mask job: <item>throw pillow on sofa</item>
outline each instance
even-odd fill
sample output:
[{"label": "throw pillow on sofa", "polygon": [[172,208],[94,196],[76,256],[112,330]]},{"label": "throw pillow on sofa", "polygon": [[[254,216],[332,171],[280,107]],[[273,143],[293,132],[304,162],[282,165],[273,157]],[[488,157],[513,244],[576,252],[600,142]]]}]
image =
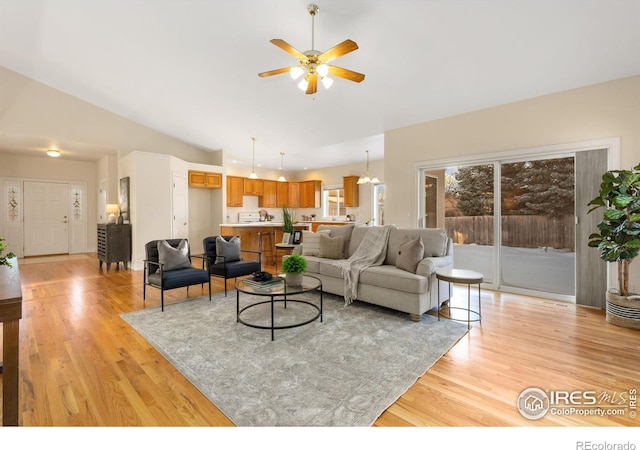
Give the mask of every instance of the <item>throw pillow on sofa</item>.
[{"label": "throw pillow on sofa", "polygon": [[424,245],[421,236],[412,239],[406,236],[400,246],[396,263],[396,267],[405,271],[415,273],[418,265],[424,256]]},{"label": "throw pillow on sofa", "polygon": [[344,237],[342,236],[331,237],[322,233],[320,236],[320,246],[319,257],[331,259],[344,259]]},{"label": "throw pillow on sofa", "polygon": [[319,256],[320,250],[320,237],[322,234],[329,235],[329,230],[319,230],[315,233],[303,229],[302,236],[302,256]]},{"label": "throw pillow on sofa", "polygon": [[335,237],[342,236],[344,241],[344,246],[343,257],[346,258],[348,253],[348,249],[350,240],[355,224],[349,224],[340,226],[332,225],[319,225],[317,231],[322,231],[329,230],[331,237]]},{"label": "throw pillow on sofa", "polygon": [[219,236],[216,239],[216,259],[214,264],[217,264],[225,262],[227,263],[241,260],[240,259],[240,236],[233,236],[227,242],[223,237]]},{"label": "throw pillow on sofa", "polygon": [[191,262],[189,256],[189,251],[188,242],[183,239],[176,248],[172,247],[166,240],[159,241],[157,245],[158,253],[158,260],[163,266],[163,270],[167,271],[191,267]]}]

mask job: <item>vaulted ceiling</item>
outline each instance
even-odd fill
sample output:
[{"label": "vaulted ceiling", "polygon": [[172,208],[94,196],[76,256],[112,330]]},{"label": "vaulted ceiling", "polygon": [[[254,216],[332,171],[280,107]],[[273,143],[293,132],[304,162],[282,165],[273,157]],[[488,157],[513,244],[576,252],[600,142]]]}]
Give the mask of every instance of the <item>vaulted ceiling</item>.
[{"label": "vaulted ceiling", "polygon": [[383,132],[395,128],[632,75],[640,74],[640,0],[317,0],[320,10],[315,20],[315,48],[323,51],[348,38],[358,43],[359,49],[335,61],[336,65],[366,74],[362,84],[337,78],[329,91],[319,86],[317,95],[306,96],[287,74],[260,79],[257,73],[295,64],[294,58],[269,42],[280,37],[301,51],[311,50],[311,19],[307,11],[308,0],[27,0],[0,0],[0,65],[206,150],[222,149],[241,160],[251,162],[251,137],[256,137],[256,163],[270,167],[280,166],[280,152],[285,152],[285,169],[315,168],[363,161],[368,149],[372,160],[384,157]]}]

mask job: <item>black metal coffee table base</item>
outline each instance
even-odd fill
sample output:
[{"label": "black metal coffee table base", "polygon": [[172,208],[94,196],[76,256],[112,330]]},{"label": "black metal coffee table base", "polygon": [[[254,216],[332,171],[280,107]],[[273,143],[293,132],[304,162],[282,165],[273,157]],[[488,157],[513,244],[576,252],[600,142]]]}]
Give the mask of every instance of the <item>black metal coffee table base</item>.
[{"label": "black metal coffee table base", "polygon": [[[271,340],[274,341],[274,334],[275,330],[288,329],[303,326],[313,322],[320,318],[320,322],[323,322],[322,313],[322,292],[320,292],[320,306],[308,301],[304,300],[287,298],[277,299],[275,295],[269,300],[262,301],[248,305],[243,308],[238,310],[237,315],[237,322],[253,328],[264,329],[271,329]],[[279,303],[283,303],[285,309],[288,302],[300,303],[311,306],[317,310],[317,314],[313,317],[309,319],[291,324],[285,325],[275,325],[275,304]],[[271,325],[261,325],[248,322],[242,319],[241,315],[244,311],[265,304],[271,304]]]},{"label": "black metal coffee table base", "polygon": [[[273,286],[266,291],[245,282],[247,280],[241,280],[236,283],[237,322],[252,328],[271,330],[271,340],[274,341],[275,330],[288,329],[303,326],[313,322],[320,318],[321,323],[323,320],[323,293],[321,280],[315,277],[304,275],[302,284],[298,286],[287,286],[284,281],[278,285]],[[286,310],[288,302],[306,305],[313,307],[317,312],[313,317],[284,325],[276,325],[276,316],[278,313],[275,306],[281,303]],[[242,318],[242,313],[252,308],[270,303],[270,325],[252,323]],[[252,303],[242,308],[240,306],[240,294],[242,293],[262,297],[268,297],[269,299]],[[292,296],[310,292],[317,291],[321,297],[318,305],[310,301],[297,298],[292,298]]]}]

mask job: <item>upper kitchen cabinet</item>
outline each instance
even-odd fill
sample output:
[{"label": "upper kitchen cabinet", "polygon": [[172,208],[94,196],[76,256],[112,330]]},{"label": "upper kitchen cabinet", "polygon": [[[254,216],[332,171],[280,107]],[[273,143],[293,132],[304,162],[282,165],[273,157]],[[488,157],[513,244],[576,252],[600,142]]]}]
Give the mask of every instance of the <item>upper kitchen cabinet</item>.
[{"label": "upper kitchen cabinet", "polygon": [[288,204],[285,206],[292,208],[296,208],[300,206],[300,182],[288,182]]},{"label": "upper kitchen cabinet", "polygon": [[243,187],[244,191],[244,195],[262,196],[264,191],[264,181],[259,179],[255,179],[245,178]]},{"label": "upper kitchen cabinet", "polygon": [[357,182],[359,178],[358,176],[347,176],[343,177],[344,199],[344,205],[347,207],[359,207],[359,186]]},{"label": "upper kitchen cabinet", "polygon": [[259,197],[258,202],[258,207],[269,208],[273,208],[278,207],[277,198],[277,186],[278,182],[270,180],[263,180],[263,194]]},{"label": "upper kitchen cabinet", "polygon": [[244,178],[240,177],[231,176],[227,176],[227,207],[243,207],[244,182]]},{"label": "upper kitchen cabinet", "polygon": [[289,206],[289,182],[277,182],[277,193],[276,195],[277,207],[282,207]]},{"label": "upper kitchen cabinet", "polygon": [[300,187],[299,206],[303,208],[320,208],[321,204],[322,192],[321,181],[317,180],[310,180],[308,181],[304,181],[299,183]]},{"label": "upper kitchen cabinet", "polygon": [[188,174],[189,186],[195,187],[210,188],[222,188],[222,174],[220,173],[197,171],[188,170]]}]

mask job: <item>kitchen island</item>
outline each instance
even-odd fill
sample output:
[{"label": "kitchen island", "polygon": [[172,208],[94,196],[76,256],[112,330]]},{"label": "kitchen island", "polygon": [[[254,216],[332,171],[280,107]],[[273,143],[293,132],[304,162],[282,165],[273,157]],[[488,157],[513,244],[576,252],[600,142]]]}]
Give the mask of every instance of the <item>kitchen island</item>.
[{"label": "kitchen island", "polygon": [[[261,235],[270,232],[273,239],[269,245],[269,239],[262,235],[264,242],[265,248],[263,248],[262,265],[276,263],[276,249],[275,245],[282,242],[283,236],[283,222],[267,222],[235,223],[230,223],[220,224],[220,235],[227,236],[235,235],[240,236],[242,250],[259,251]],[[307,222],[294,223],[294,230],[309,230],[311,225]]]}]

